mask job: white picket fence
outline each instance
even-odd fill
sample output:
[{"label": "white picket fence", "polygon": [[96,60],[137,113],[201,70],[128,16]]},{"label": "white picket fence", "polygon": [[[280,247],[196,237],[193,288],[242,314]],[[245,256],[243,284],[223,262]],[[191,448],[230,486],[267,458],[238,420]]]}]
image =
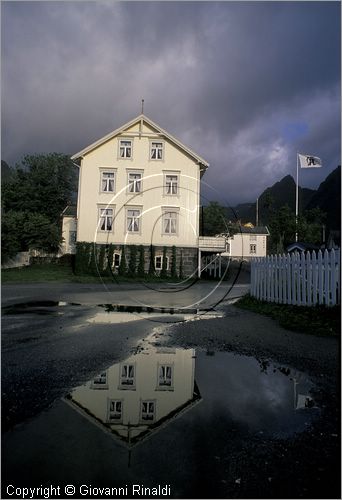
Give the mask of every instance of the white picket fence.
[{"label": "white picket fence", "polygon": [[275,255],[254,259],[251,263],[251,295],[258,299],[277,303],[308,306],[313,306],[317,304],[332,306],[340,303],[340,249],[336,250],[312,252]]}]

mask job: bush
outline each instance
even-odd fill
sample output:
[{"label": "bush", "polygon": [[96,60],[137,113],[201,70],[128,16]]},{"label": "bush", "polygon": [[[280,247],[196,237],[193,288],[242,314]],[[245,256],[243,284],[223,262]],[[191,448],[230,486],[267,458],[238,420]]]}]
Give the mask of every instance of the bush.
[{"label": "bush", "polygon": [[120,265],[118,269],[118,274],[121,276],[126,276],[127,274],[127,269],[125,251],[125,247],[126,246],[122,245],[121,250],[121,254]]},{"label": "bush", "polygon": [[141,244],[139,247],[139,259],[138,272],[138,276],[140,277],[144,277],[145,275],[145,269],[144,271],[145,261],[144,248]]}]

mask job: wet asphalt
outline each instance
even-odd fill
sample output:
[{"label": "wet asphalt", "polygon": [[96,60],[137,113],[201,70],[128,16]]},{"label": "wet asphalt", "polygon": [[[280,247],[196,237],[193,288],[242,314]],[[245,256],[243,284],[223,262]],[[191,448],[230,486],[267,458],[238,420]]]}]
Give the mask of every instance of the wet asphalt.
[{"label": "wet asphalt", "polygon": [[[188,451],[192,458],[183,458],[185,466],[178,463],[176,454],[170,453],[170,460],[163,462],[168,471],[173,466],[179,478],[171,491],[172,498],[340,498],[340,348],[338,339],[312,336],[283,330],[271,319],[238,309],[227,302],[227,295],[216,307],[225,317],[182,322],[182,315],[172,315],[173,324],[167,324],[170,315],[135,316],[134,321],[114,322],[93,320],[104,311],[101,303],[124,303],[128,296],[156,306],[157,291],[150,292],[150,300],[146,300],[147,292],[138,290],[136,295],[132,285],[111,292],[111,300],[104,300],[109,293],[96,286],[46,285],[3,286],[2,351],[2,376],[3,488],[10,481],[25,485],[31,478],[34,483],[49,483],[49,476],[40,475],[39,463],[31,463],[29,472],[19,450],[35,447],[34,440],[42,430],[49,436],[40,453],[52,453],[60,439],[63,443],[61,456],[70,457],[67,444],[72,434],[74,468],[78,457],[83,457],[78,467],[79,478],[94,480],[90,464],[96,448],[108,456],[108,460],[117,460],[106,437],[97,435],[92,427],[80,422],[61,401],[72,389],[85,383],[107,367],[151,345],[192,348],[210,355],[221,352],[229,352],[255,359],[265,369],[272,364],[305,373],[314,383],[313,396],[320,409],[320,417],[312,422],[307,429],[287,438],[266,437],[262,434],[228,428],[222,415],[213,413],[209,423],[193,417],[188,423],[178,419],[172,430],[159,434],[158,446],[169,447],[168,442],[180,439],[185,426],[191,437],[191,446],[184,443],[182,455]],[[173,476],[160,469],[158,462],[121,473],[125,481],[142,480],[154,484]],[[61,305],[54,304],[10,310],[9,305],[43,300],[64,301]],[[110,468],[106,467],[94,482],[104,485],[108,482]],[[136,454],[140,462],[149,461],[141,446]],[[235,288],[235,296],[246,292],[246,283]],[[72,427],[59,427],[61,418]],[[211,283],[204,285],[199,294],[206,295],[204,291]],[[6,466],[6,453],[13,457]],[[8,495],[3,491],[2,498],[16,498]],[[151,437],[152,448],[148,452],[156,453]],[[90,442],[101,444],[91,448]],[[56,406],[63,406],[54,414]],[[165,303],[165,295],[159,302]]]}]

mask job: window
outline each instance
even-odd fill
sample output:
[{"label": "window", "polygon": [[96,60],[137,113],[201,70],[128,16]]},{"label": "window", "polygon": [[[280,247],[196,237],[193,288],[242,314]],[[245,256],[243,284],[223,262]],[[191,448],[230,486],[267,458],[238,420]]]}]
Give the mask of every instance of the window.
[{"label": "window", "polygon": [[121,364],[120,377],[120,384],[121,388],[135,389],[135,365],[133,364],[123,364],[122,366]]},{"label": "window", "polygon": [[108,389],[107,372],[102,372],[94,378],[91,383],[91,388],[94,389]]},{"label": "window", "polygon": [[250,244],[250,254],[256,254],[256,244]]},{"label": "window", "polygon": [[173,366],[171,365],[165,365],[163,364],[158,366],[158,388],[161,389],[171,389],[173,385]]},{"label": "window", "polygon": [[141,211],[138,209],[128,209],[127,212],[127,231],[129,232],[136,233],[140,232],[140,219]]},{"label": "window", "polygon": [[131,193],[139,193],[141,192],[142,178],[142,174],[140,173],[129,173],[128,176],[128,191]]},{"label": "window", "polygon": [[150,154],[150,158],[153,160],[162,160],[163,158],[163,143],[161,142],[156,142],[152,141],[151,144]]},{"label": "window", "polygon": [[155,414],[156,406],[155,401],[152,401],[149,400],[145,401],[141,401],[141,421],[148,422],[153,422],[155,418]]},{"label": "window", "polygon": [[120,400],[109,399],[108,402],[108,408],[107,421],[110,422],[121,422],[122,420],[122,401]]},{"label": "window", "polygon": [[115,268],[119,268],[121,259],[121,254],[117,253],[114,253],[113,258],[113,265]]},{"label": "window", "polygon": [[177,195],[178,193],[178,175],[168,174],[165,177],[165,194],[168,195]]},{"label": "window", "polygon": [[165,234],[177,234],[177,219],[178,215],[177,212],[167,211],[163,213],[162,222],[162,227],[163,231],[161,231]]},{"label": "window", "polygon": [[100,208],[100,216],[99,229],[102,231],[111,231],[113,227],[113,212],[114,212],[112,208]]},{"label": "window", "polygon": [[74,245],[76,242],[76,233],[77,235],[76,231],[69,231],[69,243],[70,245]]},{"label": "window", "polygon": [[114,172],[105,171],[101,171],[101,191],[104,192],[114,192],[115,188],[115,176]]},{"label": "window", "polygon": [[119,157],[122,158],[128,158],[128,159],[132,158],[132,141],[130,140],[120,140],[119,143]]},{"label": "window", "polygon": [[[162,270],[162,268],[163,256],[161,255],[157,255],[159,256],[155,256],[155,270]],[[166,270],[170,269],[169,268],[169,257],[166,256],[165,258],[166,260]]]}]

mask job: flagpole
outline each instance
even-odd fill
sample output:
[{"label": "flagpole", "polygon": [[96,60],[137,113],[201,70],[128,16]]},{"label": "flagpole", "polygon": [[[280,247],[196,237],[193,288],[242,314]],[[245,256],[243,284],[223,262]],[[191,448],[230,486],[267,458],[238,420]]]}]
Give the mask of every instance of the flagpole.
[{"label": "flagpole", "polygon": [[298,157],[299,159],[298,152],[297,153],[297,159],[296,178],[296,205],[295,209],[296,219],[295,225],[296,223],[295,241],[298,242],[298,170],[299,172],[298,163]]}]

